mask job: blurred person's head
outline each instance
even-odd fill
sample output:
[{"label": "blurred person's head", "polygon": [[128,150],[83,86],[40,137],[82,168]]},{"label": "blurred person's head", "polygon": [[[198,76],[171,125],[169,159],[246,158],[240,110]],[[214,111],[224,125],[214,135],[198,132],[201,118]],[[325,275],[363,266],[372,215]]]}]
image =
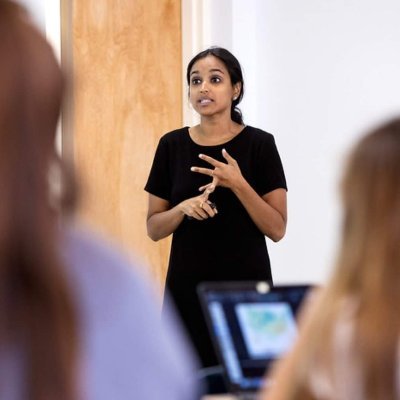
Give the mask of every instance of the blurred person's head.
[{"label": "blurred person's head", "polygon": [[385,398],[389,400],[397,398],[396,390],[397,352],[400,335],[400,119],[394,119],[376,128],[366,135],[358,142],[350,155],[342,182],[343,219],[341,249],[338,259],[338,265],[335,275],[337,289],[345,295],[356,297],[358,306],[355,334],[361,339],[354,345],[360,355],[364,371],[365,392],[369,399]]},{"label": "blurred person's head", "polygon": [[[360,386],[365,400],[395,400],[398,396],[398,379],[400,327],[400,117],[381,125],[362,137],[352,149],[345,168],[341,186],[343,212],[342,235],[335,269],[306,329],[305,340],[298,356],[299,364],[293,382],[290,399],[315,399],[307,385],[312,374],[317,369],[328,374],[331,387],[347,387],[346,379],[338,382],[337,376],[361,377]],[[350,365],[335,354],[339,329],[349,323],[352,328],[351,344],[349,350],[355,363]],[[357,373],[345,369],[357,366]]]},{"label": "blurred person's head", "polygon": [[355,147],[348,161],[347,168],[342,183],[342,195],[344,212],[342,250],[342,258],[339,265],[343,269],[352,288],[365,294],[381,293],[395,286],[400,293],[400,119],[395,119],[379,127],[361,139]]},{"label": "blurred person's head", "polygon": [[[55,150],[55,135],[63,91],[63,78],[57,62],[49,45],[37,29],[33,27],[23,9],[8,0],[0,0],[0,240],[0,345],[23,348],[27,399],[72,399],[74,394],[74,367],[76,355],[76,332],[75,313],[58,256],[58,223],[57,214],[65,200],[70,203],[74,197],[73,185],[62,184],[67,175]],[[57,171],[62,190],[58,192],[52,190],[51,171]]]}]

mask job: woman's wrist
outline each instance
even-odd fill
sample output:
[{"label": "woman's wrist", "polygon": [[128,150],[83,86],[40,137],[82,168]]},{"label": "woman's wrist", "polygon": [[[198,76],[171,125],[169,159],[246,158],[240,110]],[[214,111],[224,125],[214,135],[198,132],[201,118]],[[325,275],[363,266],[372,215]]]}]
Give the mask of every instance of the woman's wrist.
[{"label": "woman's wrist", "polygon": [[246,179],[242,176],[238,179],[232,187],[231,190],[237,195],[238,195],[246,190],[249,186],[248,181],[247,183]]},{"label": "woman's wrist", "polygon": [[176,205],[175,208],[179,216],[183,217],[185,215],[184,208],[184,201],[182,201],[182,202]]}]

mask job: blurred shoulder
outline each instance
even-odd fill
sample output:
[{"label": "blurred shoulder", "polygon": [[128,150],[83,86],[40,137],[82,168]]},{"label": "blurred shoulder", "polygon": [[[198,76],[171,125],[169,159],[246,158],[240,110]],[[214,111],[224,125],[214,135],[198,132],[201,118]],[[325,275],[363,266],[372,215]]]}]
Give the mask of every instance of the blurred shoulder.
[{"label": "blurred shoulder", "polygon": [[[141,261],[135,256],[127,255],[112,241],[86,229],[73,227],[63,229],[62,251],[67,276],[71,284],[71,288],[81,322],[82,344],[82,367],[85,371],[87,379],[84,383],[85,398],[102,400],[127,398],[134,393],[134,398],[158,400],[178,400],[195,399],[198,391],[195,372],[197,367],[194,357],[172,308],[168,308],[168,318],[161,320],[160,294]],[[154,384],[154,376],[157,376],[157,385]]]},{"label": "blurred shoulder", "polygon": [[122,296],[124,292],[130,292],[134,291],[138,296],[140,292],[147,292],[151,286],[151,292],[155,292],[155,288],[150,283],[149,275],[143,263],[136,255],[128,254],[121,249],[118,245],[109,239],[82,226],[76,227],[64,227],[62,234],[62,244],[61,253],[66,267],[66,271],[72,282],[73,287],[79,290],[84,294],[90,292],[100,297],[104,294],[109,300],[114,296]]}]

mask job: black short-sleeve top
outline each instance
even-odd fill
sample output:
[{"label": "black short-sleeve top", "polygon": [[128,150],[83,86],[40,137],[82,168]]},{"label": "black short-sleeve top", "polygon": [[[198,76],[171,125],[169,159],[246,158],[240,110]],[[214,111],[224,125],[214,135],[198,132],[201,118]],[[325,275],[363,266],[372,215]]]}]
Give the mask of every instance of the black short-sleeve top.
[{"label": "black short-sleeve top", "polygon": [[[241,203],[230,189],[219,187],[209,197],[217,205],[218,213],[215,217],[201,221],[185,218],[174,233],[172,245],[167,283],[173,285],[175,272],[186,277],[195,284],[202,280],[271,279],[269,260],[264,236],[254,223]],[[280,157],[276,147],[274,137],[269,133],[247,125],[239,134],[224,144],[213,146],[204,146],[196,144],[190,137],[188,126],[168,133],[160,139],[145,189],[149,193],[168,201],[172,207],[189,198],[200,195],[199,187],[211,182],[211,177],[191,171],[192,166],[212,168],[208,163],[198,157],[202,153],[221,161],[226,162],[221,153],[224,148],[237,161],[243,176],[258,194],[262,196],[278,188],[288,189]]]}]

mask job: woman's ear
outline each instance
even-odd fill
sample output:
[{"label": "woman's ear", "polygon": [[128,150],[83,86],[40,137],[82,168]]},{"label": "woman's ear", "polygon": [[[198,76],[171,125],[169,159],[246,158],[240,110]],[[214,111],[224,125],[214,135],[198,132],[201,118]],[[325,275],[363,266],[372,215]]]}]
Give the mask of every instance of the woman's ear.
[{"label": "woman's ear", "polygon": [[240,96],[241,90],[241,82],[239,82],[234,85],[233,86],[233,100],[235,100]]}]

